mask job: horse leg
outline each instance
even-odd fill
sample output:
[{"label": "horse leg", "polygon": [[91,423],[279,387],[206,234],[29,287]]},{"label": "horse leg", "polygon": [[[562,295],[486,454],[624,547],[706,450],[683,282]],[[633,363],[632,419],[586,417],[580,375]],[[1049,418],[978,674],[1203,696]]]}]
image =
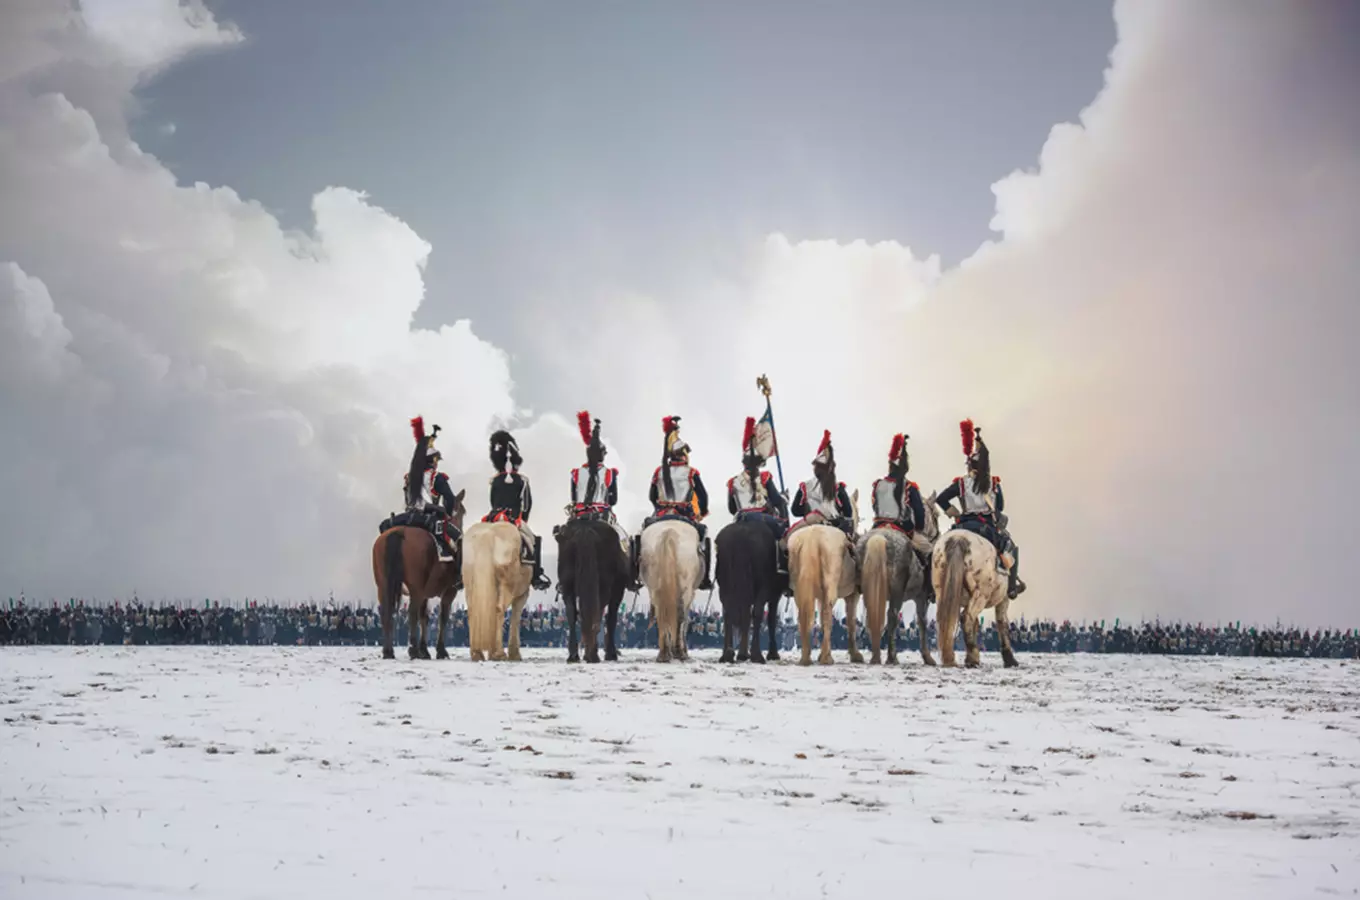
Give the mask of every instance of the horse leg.
[{"label": "horse leg", "polygon": [[418,648],[420,640],[420,625],[419,621],[424,609],[424,600],[413,591],[407,611],[408,627],[408,657],[413,660],[421,658]]},{"label": "horse leg", "polygon": [[916,618],[920,643],[920,650],[923,662],[927,666],[936,666],[936,662],[929,649],[927,631],[926,614],[929,603],[928,599],[920,598],[915,601],[916,611]]},{"label": "horse leg", "polygon": [[677,605],[677,609],[676,654],[676,658],[682,661],[689,660],[687,641],[689,622],[689,611],[690,603],[681,600]]},{"label": "horse leg", "polygon": [[752,606],[750,612],[750,620],[745,642],[746,656],[751,662],[764,664],[765,660],[761,652],[761,640],[760,636],[764,605],[761,595],[757,595],[756,601]]},{"label": "horse leg", "polygon": [[449,655],[446,648],[445,642],[448,620],[453,600],[457,589],[450,587],[441,595],[436,650],[436,659],[448,659]]},{"label": "horse leg", "polygon": [[733,634],[736,629],[736,625],[733,620],[734,616],[728,615],[724,615],[723,638],[723,650],[720,656],[719,662],[724,663],[733,663],[736,661],[733,649]]},{"label": "horse leg", "polygon": [[582,636],[585,652],[585,659],[587,663],[599,663],[599,634],[602,617],[599,603],[600,601],[598,595],[593,609],[585,609],[581,617],[582,623]]},{"label": "horse leg", "polygon": [[886,664],[893,665],[898,663],[896,647],[902,601],[890,601],[887,609],[885,622],[884,639],[886,655]]},{"label": "horse leg", "polygon": [[978,638],[979,626],[978,617],[965,609],[961,623],[965,644],[965,667],[970,668],[980,667],[980,653],[978,645]]},{"label": "horse leg", "polygon": [[562,596],[565,612],[568,635],[568,655],[567,662],[572,663],[580,663],[578,632],[577,628],[579,611],[577,599],[574,591],[563,590]]},{"label": "horse leg", "polygon": [[[750,660],[752,656],[752,626],[754,620],[757,633],[760,609],[759,596],[754,596],[750,602],[742,606],[737,623],[737,660],[741,662]],[[758,653],[758,635],[754,646]]]},{"label": "horse leg", "polygon": [[524,604],[530,599],[526,596],[523,600],[516,600],[510,607],[510,662],[520,662],[520,620],[524,613]]},{"label": "horse leg", "polygon": [[[781,595],[777,588],[772,588],[767,601],[767,613],[768,651],[765,658],[770,661],[776,661],[780,658],[777,643],[779,608],[781,604]],[[758,645],[753,645],[753,660],[757,654],[755,650]]]},{"label": "horse leg", "polygon": [[846,621],[846,627],[849,637],[849,656],[852,663],[861,664],[865,662],[864,656],[858,647],[858,596],[854,595],[845,599]]},{"label": "horse leg", "polygon": [[798,623],[801,647],[800,665],[805,666],[811,665],[811,643],[815,606],[817,602],[815,596],[808,596],[798,600]]},{"label": "horse leg", "polygon": [[1008,608],[1010,600],[1006,599],[995,607],[995,618],[1003,661],[1005,668],[1017,667],[1019,664],[1012,650],[1009,632]]},{"label": "horse leg", "polygon": [[618,614],[622,599],[622,590],[618,590],[610,599],[606,615],[606,633],[605,640],[606,644],[605,657],[606,661],[619,661],[619,655],[615,635]]},{"label": "horse leg", "polygon": [[394,610],[400,594],[396,597],[389,596],[380,596],[380,613],[383,638],[382,655],[383,659],[396,659],[393,647],[394,631]]}]

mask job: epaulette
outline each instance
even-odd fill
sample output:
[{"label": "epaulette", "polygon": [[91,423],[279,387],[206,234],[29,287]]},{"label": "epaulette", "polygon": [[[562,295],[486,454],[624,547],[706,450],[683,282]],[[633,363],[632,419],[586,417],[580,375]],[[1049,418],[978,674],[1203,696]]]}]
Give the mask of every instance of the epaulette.
[{"label": "epaulette", "polygon": [[1000,477],[993,475],[992,478],[992,483],[993,487],[1000,486]]},{"label": "epaulette", "polygon": [[738,476],[731,476],[727,481],[727,486],[729,490],[731,490]]},{"label": "epaulette", "polygon": [[916,489],[919,493],[920,489],[918,484],[915,482],[907,479],[906,484],[908,487]]}]

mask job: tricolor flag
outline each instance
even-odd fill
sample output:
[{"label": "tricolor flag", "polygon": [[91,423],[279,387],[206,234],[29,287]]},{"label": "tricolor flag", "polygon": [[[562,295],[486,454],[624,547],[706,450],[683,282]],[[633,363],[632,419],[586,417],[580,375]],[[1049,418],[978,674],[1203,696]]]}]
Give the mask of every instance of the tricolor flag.
[{"label": "tricolor flag", "polygon": [[767,407],[766,411],[756,423],[753,441],[756,452],[764,459],[770,459],[778,454],[771,416],[771,410]]}]

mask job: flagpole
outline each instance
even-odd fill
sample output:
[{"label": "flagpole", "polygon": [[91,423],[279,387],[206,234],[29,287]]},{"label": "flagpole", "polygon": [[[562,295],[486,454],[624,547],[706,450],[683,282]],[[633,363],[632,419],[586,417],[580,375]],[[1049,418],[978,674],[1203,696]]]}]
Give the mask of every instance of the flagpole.
[{"label": "flagpole", "polygon": [[770,421],[771,435],[776,451],[775,455],[781,494],[787,498],[787,493],[782,472],[782,454],[778,453],[779,448],[772,409],[771,396],[772,391],[768,378],[763,374],[757,378],[757,385],[767,401],[767,415]]}]

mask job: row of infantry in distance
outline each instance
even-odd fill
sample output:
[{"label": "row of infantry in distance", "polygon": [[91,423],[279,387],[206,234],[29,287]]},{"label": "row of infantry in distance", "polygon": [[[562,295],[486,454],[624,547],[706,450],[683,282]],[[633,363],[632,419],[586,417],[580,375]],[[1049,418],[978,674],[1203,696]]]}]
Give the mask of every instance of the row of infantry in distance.
[{"label": "row of infantry in distance", "polygon": [[[807,522],[831,525],[853,537],[855,507],[844,483],[837,481],[835,456],[830,433],[825,431],[812,463],[812,477],[799,483],[791,503],[774,486],[765,465],[776,449],[769,417],[746,419],[742,443],[742,470],[727,481],[727,508],[736,520],[759,520],[775,534],[777,573],[787,575],[787,533]],[[935,496],[935,503],[955,521],[954,527],[970,531],[991,542],[1006,573],[1010,599],[1025,589],[1018,575],[1018,549],[1007,531],[1001,479],[992,473],[988,449],[972,420],[959,423],[967,471]],[[379,531],[396,524],[415,524],[432,532],[440,562],[454,562],[459,542],[463,491],[455,495],[445,474],[439,471],[440,453],[435,444],[439,426],[426,430],[422,416],[410,420],[417,445],[405,481],[406,515],[385,520]],[[698,470],[689,464],[690,447],[681,436],[679,415],[662,419],[664,446],[661,463],[652,476],[649,492],[653,513],[642,526],[675,519],[692,525],[698,532],[703,571],[698,590],[712,590],[712,542],[702,521],[709,513],[709,493]],[[571,519],[602,519],[615,529],[628,557],[630,590],[639,590],[640,535],[630,538],[613,515],[619,488],[618,470],[604,466],[606,451],[600,437],[600,421],[582,410],[577,417],[587,462],[571,472]],[[524,563],[532,567],[532,587],[545,590],[552,585],[541,568],[541,539],[528,528],[533,503],[529,480],[520,470],[522,458],[514,437],[502,429],[490,437],[490,459],[495,472],[490,482],[490,511],[482,521],[514,523],[522,535]],[[909,479],[908,435],[898,434],[891,439],[886,475],[874,482],[871,492],[874,528],[890,528],[905,535],[927,572],[932,545],[918,537],[925,523],[926,510],[919,486]],[[802,519],[790,527],[790,513]],[[924,590],[932,594],[929,577]]]}]

